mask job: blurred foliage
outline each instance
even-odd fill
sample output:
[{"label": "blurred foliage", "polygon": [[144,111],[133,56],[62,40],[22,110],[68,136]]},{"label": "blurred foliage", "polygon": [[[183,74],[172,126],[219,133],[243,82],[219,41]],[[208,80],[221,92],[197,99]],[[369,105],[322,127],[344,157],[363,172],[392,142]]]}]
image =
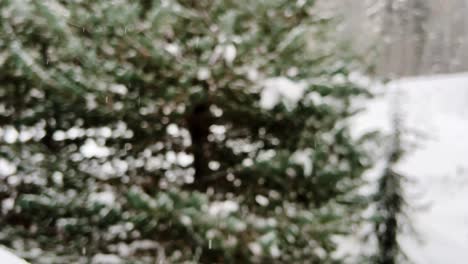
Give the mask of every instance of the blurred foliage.
[{"label": "blurred foliage", "polygon": [[[97,256],[112,255],[128,263],[153,263],[157,260],[172,263],[340,263],[344,260],[332,255],[337,247],[335,237],[349,235],[361,220],[360,213],[367,203],[355,190],[363,183],[362,174],[372,164],[366,146],[367,139],[356,139],[350,136],[348,119],[356,112],[351,99],[368,95],[367,88],[355,84],[352,77],[355,65],[350,54],[341,53],[339,46],[328,38],[328,32],[333,31],[332,20],[317,13],[312,0],[226,1],[213,0],[65,1],[2,0],[0,4],[0,161],[7,167],[0,176],[0,243],[10,246],[35,263],[99,263]],[[261,107],[263,81],[280,76],[305,84],[305,91],[293,108],[279,101],[271,110]]]}]

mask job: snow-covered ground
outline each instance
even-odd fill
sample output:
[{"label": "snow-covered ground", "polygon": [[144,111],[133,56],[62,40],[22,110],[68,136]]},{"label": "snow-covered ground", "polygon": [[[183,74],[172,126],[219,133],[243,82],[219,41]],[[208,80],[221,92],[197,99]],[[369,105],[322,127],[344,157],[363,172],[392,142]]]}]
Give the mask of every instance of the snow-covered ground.
[{"label": "snow-covered ground", "polygon": [[16,256],[8,250],[0,246],[0,263],[5,264],[28,264],[27,262],[23,260]]},{"label": "snow-covered ground", "polygon": [[403,79],[393,82],[387,87],[386,95],[374,100],[369,105],[368,111],[357,118],[357,130],[362,131],[372,128],[389,129],[391,120],[391,104],[395,101],[395,96],[400,99],[404,125],[408,131],[412,142],[418,143],[399,165],[399,170],[408,176],[411,181],[407,186],[408,199],[411,206],[409,215],[418,236],[408,233],[401,239],[402,244],[410,258],[418,264],[464,264],[468,258],[468,74],[457,74]]}]

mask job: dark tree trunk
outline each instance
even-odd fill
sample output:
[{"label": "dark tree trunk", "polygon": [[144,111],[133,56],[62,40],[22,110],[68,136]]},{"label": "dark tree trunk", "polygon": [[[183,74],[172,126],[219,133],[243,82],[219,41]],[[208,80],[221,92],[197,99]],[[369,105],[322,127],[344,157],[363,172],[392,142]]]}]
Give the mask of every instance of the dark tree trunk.
[{"label": "dark tree trunk", "polygon": [[206,179],[209,173],[209,166],[208,168],[209,158],[208,140],[207,138],[209,134],[209,129],[212,123],[212,117],[209,108],[209,103],[201,103],[196,105],[191,113],[187,119],[188,129],[190,133],[192,144],[191,150],[194,157],[193,167],[195,171],[194,181],[194,185],[197,189],[202,190],[206,190]]}]

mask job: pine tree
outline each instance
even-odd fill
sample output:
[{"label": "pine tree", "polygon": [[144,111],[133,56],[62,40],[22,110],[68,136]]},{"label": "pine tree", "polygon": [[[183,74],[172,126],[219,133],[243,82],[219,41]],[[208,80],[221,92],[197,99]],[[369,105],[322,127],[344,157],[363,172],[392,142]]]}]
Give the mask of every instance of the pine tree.
[{"label": "pine tree", "polygon": [[401,138],[402,131],[401,118],[401,113],[399,113],[399,105],[395,104],[395,110],[393,124],[393,133],[391,136],[390,149],[383,173],[378,182],[378,187],[375,199],[377,206],[376,219],[374,227],[378,245],[378,250],[376,256],[375,263],[384,264],[388,264],[401,263],[401,259],[407,259],[399,244],[398,238],[402,228],[402,219],[404,215],[406,201],[404,196],[403,185],[406,178],[401,174],[396,171],[396,166],[404,154]]},{"label": "pine tree", "polygon": [[[368,95],[367,89],[354,84],[352,56],[346,56],[326,37],[331,29],[329,20],[316,13],[313,0],[235,1],[190,0],[42,1],[5,0],[0,2],[0,127],[1,131],[0,162],[9,168],[1,171],[0,198],[1,202],[0,241],[36,263],[88,263],[107,253],[130,263],[184,263],[334,263],[335,235],[347,235],[360,220],[360,210],[366,205],[356,191],[362,182],[361,176],[370,165],[363,141],[350,137],[348,120],[356,111],[350,101],[359,96]],[[288,97],[290,87],[274,88],[277,82],[292,84],[297,95],[293,98]],[[268,91],[272,92],[273,103],[265,107]]]}]

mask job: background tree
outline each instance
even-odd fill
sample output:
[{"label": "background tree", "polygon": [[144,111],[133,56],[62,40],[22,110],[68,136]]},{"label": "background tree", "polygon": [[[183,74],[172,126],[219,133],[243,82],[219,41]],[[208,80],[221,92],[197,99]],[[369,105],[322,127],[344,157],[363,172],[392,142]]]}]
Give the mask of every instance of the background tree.
[{"label": "background tree", "polygon": [[104,256],[140,263],[168,262],[233,263],[334,263],[335,235],[348,235],[360,221],[360,209],[365,205],[355,191],[362,183],[361,176],[370,163],[363,145],[364,141],[350,137],[347,119],[355,113],[351,99],[368,94],[367,90],[354,84],[352,56],[344,53],[328,37],[330,21],[317,12],[312,0],[238,1],[143,0],[139,1],[28,1],[6,0],[0,2],[0,125],[1,129],[0,162],[5,168],[1,173],[0,196],[1,202],[0,241],[36,263],[79,263],[98,262]]},{"label": "background tree", "polygon": [[342,0],[338,1],[328,1],[334,11],[343,14],[344,18],[343,24],[340,28],[339,34],[349,40],[355,50],[368,58],[370,51],[377,50],[377,58],[372,57],[371,62],[377,65],[377,76],[382,78],[460,72],[467,71],[468,67],[466,50],[468,46],[467,36],[468,22],[466,14],[468,6],[466,0],[449,0],[445,1],[435,0],[403,0],[399,1],[389,0],[371,0],[363,1]]},{"label": "background tree", "polygon": [[400,246],[398,238],[404,224],[408,224],[408,220],[403,221],[406,203],[404,192],[404,183],[406,179],[404,176],[397,172],[396,166],[403,156],[403,146],[401,140],[402,131],[401,118],[401,114],[399,111],[399,105],[395,104],[394,107],[395,109],[393,127],[394,131],[391,137],[390,148],[384,171],[378,182],[377,192],[374,197],[377,207],[376,209],[374,230],[377,240],[378,248],[374,263],[387,264],[401,263],[406,257]]}]

